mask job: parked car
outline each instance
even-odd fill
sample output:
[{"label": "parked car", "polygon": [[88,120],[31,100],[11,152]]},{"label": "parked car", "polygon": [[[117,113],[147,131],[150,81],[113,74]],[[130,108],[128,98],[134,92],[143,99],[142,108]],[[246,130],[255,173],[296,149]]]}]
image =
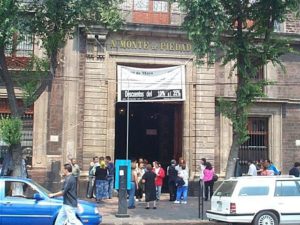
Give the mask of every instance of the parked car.
[{"label": "parked car", "polygon": [[290,224],[300,224],[300,207],[297,205],[300,201],[300,179],[292,176],[244,176],[246,177],[231,178],[222,182],[220,186],[216,190],[211,201],[211,209],[206,211],[208,219],[233,223],[251,223],[254,225],[267,225]]},{"label": "parked car", "polygon": [[[50,192],[31,179],[7,177],[0,177],[0,225],[52,225],[54,224],[59,211],[62,205],[63,201],[62,197],[58,198],[49,198],[48,195]],[[95,204],[85,201],[79,200],[77,214],[78,217],[84,225],[98,225],[103,220]]]}]

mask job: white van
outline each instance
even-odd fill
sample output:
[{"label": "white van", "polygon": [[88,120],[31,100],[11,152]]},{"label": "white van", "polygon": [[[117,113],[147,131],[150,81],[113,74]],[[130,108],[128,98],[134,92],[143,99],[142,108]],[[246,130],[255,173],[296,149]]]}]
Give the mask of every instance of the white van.
[{"label": "white van", "polygon": [[211,201],[211,209],[206,212],[207,216],[210,220],[214,220],[235,223],[251,223],[254,225],[267,225],[290,224],[300,224],[300,178],[296,178],[292,176],[244,176],[246,177],[231,178],[222,182],[213,195]]}]

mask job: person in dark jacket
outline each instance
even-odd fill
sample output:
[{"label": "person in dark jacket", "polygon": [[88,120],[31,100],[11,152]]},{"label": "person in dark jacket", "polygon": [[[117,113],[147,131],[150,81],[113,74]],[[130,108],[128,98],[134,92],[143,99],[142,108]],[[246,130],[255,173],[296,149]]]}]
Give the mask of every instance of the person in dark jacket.
[{"label": "person in dark jacket", "polygon": [[96,189],[96,200],[98,204],[101,200],[108,198],[108,180],[107,182],[108,169],[107,169],[105,161],[100,161],[100,165],[96,167],[95,175]]},{"label": "person in dark jacket", "polygon": [[142,178],[142,182],[144,183],[145,187],[145,200],[147,204],[146,209],[149,209],[150,207],[150,202],[153,201],[153,209],[156,209],[156,189],[155,182],[156,174],[152,171],[152,167],[149,163],[146,167],[147,170],[146,171]]},{"label": "person in dark jacket", "polygon": [[170,195],[170,200],[168,201],[175,201],[176,199],[176,192],[177,188],[176,185],[176,181],[178,173],[178,172],[175,167],[176,165],[176,160],[172,159],[174,160],[171,160],[171,164],[170,165],[167,169],[168,182],[168,186]]},{"label": "person in dark jacket", "polygon": [[292,176],[299,177],[300,175],[300,171],[299,170],[300,166],[300,162],[296,162],[295,161],[294,166],[289,172],[289,175],[294,175]]}]

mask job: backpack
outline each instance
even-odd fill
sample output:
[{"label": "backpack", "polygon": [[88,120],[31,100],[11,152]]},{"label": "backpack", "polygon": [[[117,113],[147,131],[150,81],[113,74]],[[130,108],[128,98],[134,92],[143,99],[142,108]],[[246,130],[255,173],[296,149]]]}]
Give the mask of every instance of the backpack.
[{"label": "backpack", "polygon": [[181,187],[185,185],[185,181],[182,179],[184,178],[178,177],[176,179],[175,185],[176,183],[176,187]]},{"label": "backpack", "polygon": [[218,180],[218,175],[214,173],[213,176],[212,180],[215,182]]},{"label": "backpack", "polygon": [[169,166],[168,171],[168,173],[169,179],[173,180],[171,179],[175,180],[178,174],[178,172],[175,168],[174,166]]}]

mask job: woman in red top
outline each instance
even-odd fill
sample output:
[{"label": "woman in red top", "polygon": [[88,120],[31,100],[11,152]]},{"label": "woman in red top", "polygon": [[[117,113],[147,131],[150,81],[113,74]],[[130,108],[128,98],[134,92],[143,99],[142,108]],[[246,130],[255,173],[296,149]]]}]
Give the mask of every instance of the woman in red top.
[{"label": "woman in red top", "polygon": [[163,183],[163,180],[165,176],[165,172],[163,168],[161,166],[159,162],[155,161],[154,164],[153,172],[156,174],[155,182],[156,190],[156,194],[157,200],[160,200],[161,191]]}]

